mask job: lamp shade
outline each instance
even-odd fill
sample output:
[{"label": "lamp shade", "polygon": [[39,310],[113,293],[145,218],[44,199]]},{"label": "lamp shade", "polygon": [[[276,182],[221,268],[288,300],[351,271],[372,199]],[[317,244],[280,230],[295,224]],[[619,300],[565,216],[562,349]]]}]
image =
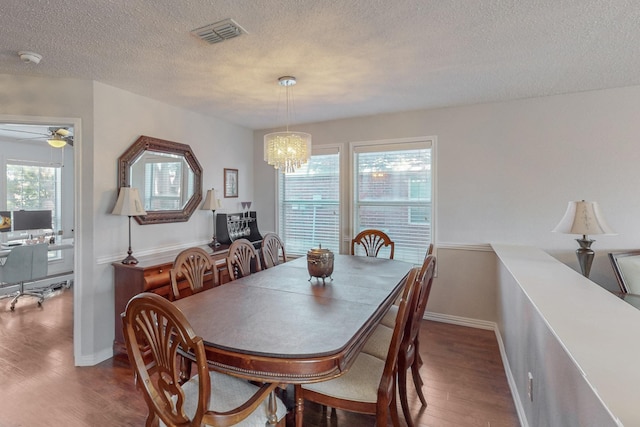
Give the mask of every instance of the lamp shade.
[{"label": "lamp shade", "polygon": [[203,204],[201,208],[203,210],[210,210],[214,211],[222,207],[222,206],[221,202],[219,198],[216,198],[215,191],[213,188],[209,190],[208,190]]},{"label": "lamp shade", "polygon": [[138,216],[147,214],[143,207],[142,203],[140,199],[138,189],[131,187],[121,187],[119,193],[115,206],[111,214],[127,216]]},{"label": "lamp shade", "polygon": [[605,221],[602,213],[597,202],[583,201],[573,201],[569,202],[566,212],[560,222],[552,231],[567,234],[589,235],[604,234],[616,234]]}]

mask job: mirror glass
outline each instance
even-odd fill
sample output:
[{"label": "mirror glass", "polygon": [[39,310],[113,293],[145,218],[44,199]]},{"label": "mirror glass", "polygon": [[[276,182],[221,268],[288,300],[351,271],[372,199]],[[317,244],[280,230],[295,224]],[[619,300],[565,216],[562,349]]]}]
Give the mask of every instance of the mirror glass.
[{"label": "mirror glass", "polygon": [[132,165],[130,169],[131,186],[139,189],[140,198],[143,202],[145,211],[180,210],[184,208],[189,199],[193,196],[195,175],[193,171],[182,156],[174,154],[145,151]]},{"label": "mirror glass", "polygon": [[201,183],[202,177],[202,170],[189,145],[142,136],[119,158],[119,167],[120,187],[126,186],[137,187],[147,215],[134,218],[141,224],[187,221],[202,199]]}]

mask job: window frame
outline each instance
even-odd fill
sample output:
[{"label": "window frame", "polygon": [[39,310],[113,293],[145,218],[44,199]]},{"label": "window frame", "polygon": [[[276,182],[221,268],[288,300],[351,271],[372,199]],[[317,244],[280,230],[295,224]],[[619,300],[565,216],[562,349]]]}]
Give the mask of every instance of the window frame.
[{"label": "window frame", "polygon": [[[63,176],[63,165],[34,161],[11,159],[7,159],[4,163],[4,172],[3,181],[5,197],[3,201],[3,209],[14,210],[20,209],[9,209],[9,203],[8,199],[9,195],[8,189],[9,181],[7,176],[9,172],[10,167],[14,166],[23,167],[54,168],[55,184],[55,197],[54,199],[55,209],[53,209],[54,215],[52,215],[52,226],[51,231],[52,235],[56,235],[56,230],[60,230],[62,226],[62,198],[64,181]],[[27,229],[20,231],[12,231],[7,233],[7,237],[11,240],[24,238],[27,234]],[[55,251],[48,251],[47,257],[49,261],[56,261],[62,259],[62,254],[60,250]],[[39,205],[39,209],[47,209],[44,207]]]},{"label": "window frame", "polygon": [[[7,159],[5,162],[5,170],[4,177],[5,195],[4,206],[9,210],[19,210],[25,208],[15,209],[10,209],[8,200],[9,194],[8,189],[9,181],[7,175],[11,166],[29,167],[46,168],[50,168],[54,169],[55,181],[55,197],[54,201],[55,207],[53,211],[55,212],[52,218],[52,232],[54,232],[62,227],[62,212],[63,176],[62,178],[63,169],[62,165],[33,161],[29,161],[13,159]],[[39,205],[39,209],[45,209],[47,208]]]},{"label": "window frame", "polygon": [[[436,157],[436,136],[426,136],[424,137],[417,137],[362,141],[354,141],[349,143],[349,163],[348,214],[349,236],[355,235],[358,230],[357,225],[358,225],[356,216],[357,208],[355,197],[357,193],[357,175],[356,155],[359,153],[368,153],[390,151],[398,151],[416,149],[429,149],[431,159],[430,163],[431,173],[431,201],[427,208],[431,218],[430,231],[430,241],[425,243],[425,248],[436,241],[436,213],[434,208],[437,203],[436,182],[437,178]],[[396,201],[377,202],[361,202],[360,206],[374,205],[397,206],[406,206],[411,204],[406,201],[394,202]],[[351,236],[343,242],[345,247],[350,245]]]},{"label": "window frame", "polygon": [[[354,217],[355,211],[354,196],[355,188],[354,184],[355,176],[354,169],[355,155],[354,150],[369,146],[370,151],[377,151],[386,146],[390,147],[387,151],[395,151],[410,148],[416,148],[416,144],[423,144],[423,148],[431,149],[431,203],[428,207],[431,217],[431,242],[425,242],[426,247],[431,243],[436,242],[437,226],[437,215],[435,207],[437,206],[437,136],[423,136],[417,137],[376,140],[354,141],[346,143],[335,143],[312,146],[312,156],[335,153],[339,155],[340,190],[339,198],[340,202],[339,227],[342,235],[340,241],[340,253],[346,254],[350,252],[350,243],[355,231],[355,224]],[[282,230],[281,226],[280,181],[283,172],[277,171],[274,181],[275,185],[275,230]],[[406,202],[395,202],[393,203],[406,205]]]},{"label": "window frame", "polygon": [[[318,146],[312,146],[311,156],[338,154],[338,177],[339,181],[338,194],[338,234],[338,245],[342,253],[342,233],[344,221],[343,211],[344,211],[344,193],[343,189],[344,181],[344,160],[342,144],[326,144]],[[282,215],[281,194],[281,181],[286,173],[278,169],[275,178],[275,229],[282,235],[282,228],[281,219]],[[288,250],[287,255],[297,256],[302,254],[293,253]],[[311,246],[307,250],[312,248]]]}]

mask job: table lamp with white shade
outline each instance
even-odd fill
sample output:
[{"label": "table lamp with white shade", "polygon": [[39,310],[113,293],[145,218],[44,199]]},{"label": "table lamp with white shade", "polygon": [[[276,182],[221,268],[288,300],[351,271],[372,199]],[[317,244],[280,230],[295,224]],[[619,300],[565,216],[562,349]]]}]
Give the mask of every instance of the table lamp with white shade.
[{"label": "table lamp with white shade", "polygon": [[212,241],[207,245],[214,249],[221,244],[217,242],[215,226],[216,225],[215,210],[220,209],[222,206],[220,199],[216,197],[215,189],[211,188],[213,189],[207,190],[207,194],[204,202],[201,208],[203,210],[211,210],[213,215],[213,234]]},{"label": "table lamp with white shade", "polygon": [[582,235],[582,238],[576,239],[580,246],[576,251],[577,256],[582,273],[585,277],[589,277],[590,271],[594,256],[594,252],[591,248],[591,244],[595,241],[588,238],[588,235],[595,235],[600,234],[613,235],[615,234],[605,221],[602,213],[597,202],[593,202],[582,200],[569,202],[566,212],[560,222],[552,231],[567,234],[575,234]]},{"label": "table lamp with white shade", "polygon": [[121,262],[124,264],[129,264],[134,265],[138,263],[138,260],[132,255],[131,240],[131,217],[145,215],[147,214],[140,199],[138,189],[131,187],[121,187],[119,193],[115,206],[111,214],[127,216],[129,217],[129,239],[128,256]]}]

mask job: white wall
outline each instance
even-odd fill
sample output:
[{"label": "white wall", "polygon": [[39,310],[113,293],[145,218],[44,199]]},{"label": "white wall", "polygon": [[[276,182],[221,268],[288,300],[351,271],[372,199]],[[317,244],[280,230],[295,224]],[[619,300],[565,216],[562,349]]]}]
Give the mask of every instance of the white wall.
[{"label": "white wall", "polygon": [[[110,215],[117,197],[117,159],[141,134],[190,145],[203,170],[203,189],[214,188],[222,189],[223,179],[223,167],[239,169],[239,199],[222,199],[224,210],[238,211],[238,200],[253,197],[253,156],[251,131],[224,121],[190,112],[99,83],[94,83],[95,134],[94,171],[96,176],[93,194],[93,216],[96,222],[94,247],[97,263],[91,285],[99,303],[94,308],[95,334],[93,350],[111,350],[114,330],[112,262],[118,262],[125,257],[128,244],[128,218]],[[134,256],[138,257],[209,242],[212,234],[212,213],[208,210],[196,209],[189,221],[169,224],[140,225],[132,219],[132,247]]]},{"label": "white wall", "polygon": [[[112,262],[121,260],[125,256],[128,243],[127,218],[110,215],[117,193],[117,159],[141,134],[189,144],[203,167],[203,188],[222,188],[224,167],[237,168],[239,173],[239,199],[223,199],[224,208],[236,211],[240,198],[253,199],[253,161],[252,132],[244,128],[213,118],[176,108],[99,83],[68,79],[53,79],[6,75],[0,75],[0,91],[2,98],[0,105],[0,119],[17,116],[60,117],[77,119],[76,150],[76,268],[74,320],[75,362],[80,365],[92,365],[111,356],[114,327]],[[135,255],[151,254],[163,250],[208,242],[211,236],[212,220],[210,211],[197,210],[188,222],[140,226],[134,222],[132,228],[133,251]]]},{"label": "white wall", "polygon": [[[608,289],[618,288],[605,253],[612,250],[640,247],[640,197],[635,197],[637,184],[640,180],[640,119],[640,86],[516,101],[389,114],[296,126],[296,130],[311,132],[314,145],[339,143],[348,151],[348,142],[423,136],[437,136],[437,165],[436,246],[447,250],[438,251],[438,274],[427,309],[431,312],[491,321],[495,321],[495,309],[478,302],[478,298],[495,292],[495,259],[481,253],[490,242],[519,243],[543,248],[578,271],[575,237],[550,232],[565,213],[568,200],[598,200],[609,223],[619,234],[615,236],[594,236],[596,255],[590,278]],[[265,207],[274,200],[274,170],[262,161],[262,136],[270,130],[254,132],[257,203]],[[274,209],[264,209],[260,228],[275,228]]]}]

